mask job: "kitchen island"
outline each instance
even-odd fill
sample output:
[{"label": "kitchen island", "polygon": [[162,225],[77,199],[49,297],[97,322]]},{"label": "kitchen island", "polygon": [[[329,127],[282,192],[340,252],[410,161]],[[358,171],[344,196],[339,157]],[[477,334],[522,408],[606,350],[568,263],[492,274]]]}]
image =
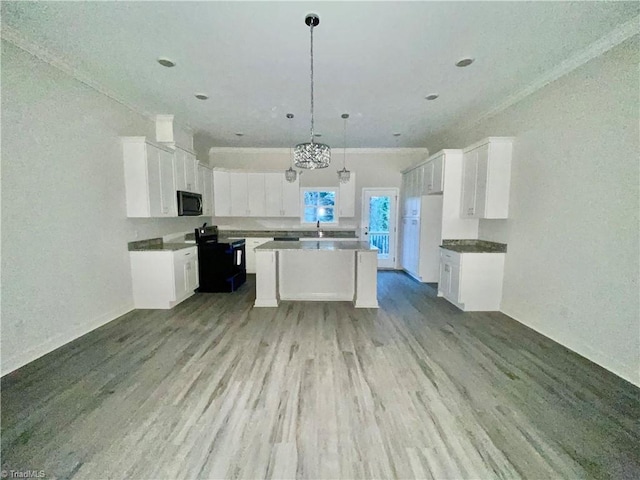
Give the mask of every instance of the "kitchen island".
[{"label": "kitchen island", "polygon": [[256,299],[253,307],[277,307],[280,300],[309,301],[353,301],[355,308],[378,308],[377,295],[377,249],[370,247],[368,243],[356,241],[319,241],[271,241],[256,247]]}]

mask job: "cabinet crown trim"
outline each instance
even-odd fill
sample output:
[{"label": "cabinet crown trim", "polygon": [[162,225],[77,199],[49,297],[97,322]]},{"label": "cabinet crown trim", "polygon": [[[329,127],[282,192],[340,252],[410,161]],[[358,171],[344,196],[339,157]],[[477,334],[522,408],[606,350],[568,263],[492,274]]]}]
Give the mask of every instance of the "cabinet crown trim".
[{"label": "cabinet crown trim", "polygon": [[444,155],[460,154],[464,151],[460,149],[443,149],[433,154],[426,159],[417,164],[411,166],[400,172],[403,174],[410,172],[427,164],[437,158]]},{"label": "cabinet crown trim", "polygon": [[468,146],[463,149],[463,152],[466,153],[484,145],[492,143],[513,143],[515,137],[488,137],[483,139]]},{"label": "cabinet crown trim", "polygon": [[142,136],[124,136],[120,138],[122,143],[130,144],[141,143],[148,144],[150,145],[168,152],[173,154],[174,150],[160,143],[153,142],[146,137]]}]

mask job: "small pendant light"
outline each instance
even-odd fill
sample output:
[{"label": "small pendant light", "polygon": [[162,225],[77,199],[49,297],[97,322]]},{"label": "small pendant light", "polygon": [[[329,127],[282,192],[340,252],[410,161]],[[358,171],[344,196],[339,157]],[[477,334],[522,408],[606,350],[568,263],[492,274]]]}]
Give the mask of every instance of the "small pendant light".
[{"label": "small pendant light", "polygon": [[344,120],[344,144],[343,151],[344,149],[343,156],[343,169],[337,172],[340,183],[348,183],[350,179],[350,171],[346,169],[346,147],[347,149],[346,137],[347,119],[349,118],[349,114],[345,113],[341,116]]},{"label": "small pendant light", "polygon": [[292,168],[293,164],[292,145],[292,136],[291,132],[292,130],[292,120],[295,114],[289,113],[285,115],[289,120],[289,145],[290,167],[285,172],[285,178],[287,182],[292,183],[296,181],[297,176],[297,172]]}]

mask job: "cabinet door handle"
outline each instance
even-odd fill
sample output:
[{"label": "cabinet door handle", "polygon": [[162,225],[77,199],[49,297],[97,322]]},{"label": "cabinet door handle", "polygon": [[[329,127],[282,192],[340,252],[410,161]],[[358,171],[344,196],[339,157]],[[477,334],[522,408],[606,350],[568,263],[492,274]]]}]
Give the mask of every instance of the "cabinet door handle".
[{"label": "cabinet door handle", "polygon": [[190,251],[189,253],[185,253],[185,256],[191,255]]}]

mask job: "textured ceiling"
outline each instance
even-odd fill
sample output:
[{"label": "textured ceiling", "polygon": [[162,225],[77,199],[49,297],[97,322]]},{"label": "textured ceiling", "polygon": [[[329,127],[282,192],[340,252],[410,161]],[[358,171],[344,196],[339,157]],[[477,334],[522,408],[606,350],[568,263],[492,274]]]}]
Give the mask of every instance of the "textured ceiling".
[{"label": "textured ceiling", "polygon": [[[349,147],[425,147],[430,138],[453,124],[479,116],[639,13],[639,2],[168,2],[2,2],[2,23],[66,60],[80,73],[92,78],[134,106],[151,113],[172,113],[218,147],[285,147],[309,139],[309,28],[303,23],[306,13],[317,12],[322,20],[315,32],[316,131],[322,134],[320,141],[336,146],[343,146],[343,113],[350,113],[347,142]],[[162,68],[155,60],[164,55],[178,63],[174,68]],[[455,62],[464,57],[474,57],[477,61],[466,69],[455,67]],[[209,101],[195,100],[196,91],[209,94]],[[438,92],[439,99],[428,102],[423,97]],[[290,111],[296,115],[291,126],[285,116]]]}]

